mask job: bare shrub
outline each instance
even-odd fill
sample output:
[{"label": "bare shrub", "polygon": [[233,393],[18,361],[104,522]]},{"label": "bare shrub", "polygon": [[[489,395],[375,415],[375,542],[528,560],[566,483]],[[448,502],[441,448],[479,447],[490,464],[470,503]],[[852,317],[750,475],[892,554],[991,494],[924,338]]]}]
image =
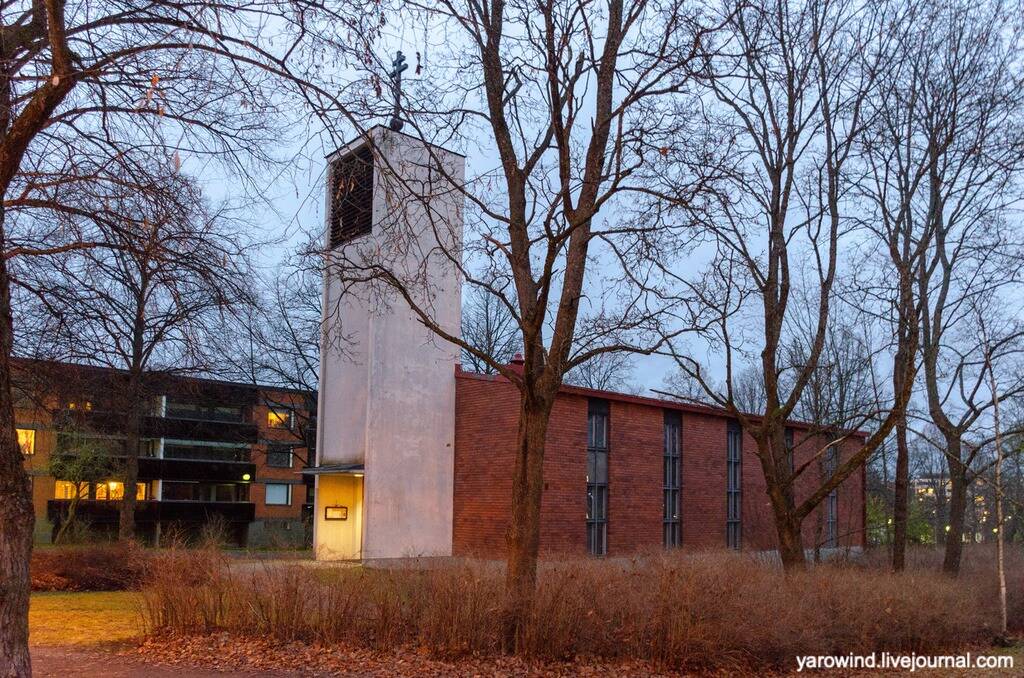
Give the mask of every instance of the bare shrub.
[{"label": "bare shrub", "polygon": [[143,582],[149,569],[151,554],[133,543],[110,543],[103,544],[67,546],[47,549],[37,549],[33,551],[30,569],[32,591],[104,591],[127,590],[138,588]]},{"label": "bare shrub", "polygon": [[[711,553],[693,556],[661,555],[618,561],[568,560],[542,566],[536,601],[520,645],[525,655],[542,659],[563,659],[578,656],[650,660],[667,667],[689,670],[781,666],[798,654],[932,651],[952,649],[987,640],[992,621],[976,591],[965,590],[939,574],[921,571],[893,574],[863,566],[829,565],[786,576],[779,569],[740,555]],[[226,631],[232,634],[317,643],[341,643],[373,648],[423,647],[440,656],[496,653],[501,649],[500,612],[504,603],[503,570],[491,564],[458,561],[428,570],[320,567],[315,565],[230,564],[221,557],[202,560],[191,553],[188,567],[163,567],[144,591],[144,616],[149,631],[194,634]],[[197,583],[195,573],[204,569],[203,583]]]}]

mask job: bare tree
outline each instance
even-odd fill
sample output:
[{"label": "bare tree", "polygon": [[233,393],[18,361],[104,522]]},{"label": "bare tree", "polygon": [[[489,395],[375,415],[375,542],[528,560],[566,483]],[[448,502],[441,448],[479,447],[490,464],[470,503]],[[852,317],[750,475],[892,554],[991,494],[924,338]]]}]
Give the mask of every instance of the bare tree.
[{"label": "bare tree", "polygon": [[[881,232],[900,280],[897,359],[915,360],[911,348],[920,343],[929,417],[943,437],[951,484],[949,515],[951,521],[943,570],[954,575],[959,569],[968,469],[979,448],[964,452],[963,437],[992,406],[992,396],[981,394],[985,378],[977,336],[967,329],[974,323],[967,312],[979,299],[998,297],[1020,279],[1020,234],[1003,215],[1020,195],[1020,176],[1024,163],[1024,98],[1021,94],[1021,51],[1012,8],[999,3],[983,6],[957,3],[942,6],[922,5],[915,15],[920,18],[904,38],[896,76],[880,94],[878,134],[865,149],[873,181],[872,194],[885,230]],[[905,523],[906,469],[898,463],[895,516],[898,534],[894,546],[894,568],[901,569],[903,541],[898,529]],[[999,351],[1009,353],[1018,338],[1013,330],[1010,335],[990,338]],[[904,327],[907,321],[917,318],[921,329]],[[1010,397],[1020,384],[1012,383],[1003,397]],[[905,431],[898,429],[898,442],[905,447]],[[914,288],[907,291],[904,281],[909,275]]]},{"label": "bare tree", "polygon": [[[937,347],[947,324],[964,298],[950,300],[947,287],[952,269],[971,265],[983,247],[1007,249],[981,234],[997,225],[985,225],[1012,196],[1010,179],[1020,166],[1019,57],[1012,26],[1012,10],[999,2],[990,5],[909,3],[900,30],[897,53],[879,78],[879,86],[870,106],[872,122],[862,140],[860,156],[866,172],[857,185],[868,206],[866,222],[887,262],[878,272],[878,290],[872,296],[893,328],[895,354],[893,389],[900,392],[918,361],[918,346],[923,349],[926,382],[936,378]],[[895,475],[893,567],[903,569],[906,538],[909,453],[905,417],[896,426],[897,459]],[[983,275],[968,283],[974,293],[988,293],[982,289],[994,283]],[[947,569],[955,569],[956,555],[947,551]],[[940,424],[941,415],[934,415],[937,424],[951,432],[956,423]],[[929,410],[935,410],[937,393],[929,401]],[[972,242],[975,236],[988,240],[985,244]],[[953,492],[955,514],[958,492]]]},{"label": "bare tree", "polygon": [[[321,342],[341,355],[348,345],[342,329],[324,318],[322,310],[322,259],[311,254],[312,246],[308,243],[299,247],[275,268],[270,278],[258,281],[258,303],[233,310],[215,343],[221,374],[232,379],[249,382],[255,386],[272,386],[308,394],[302,412],[293,411],[293,425],[289,429],[297,445],[307,450],[305,458],[299,457],[303,464],[310,464],[315,435]],[[285,401],[268,388],[259,390],[264,404],[271,408],[292,408],[291,400]]]},{"label": "bare tree", "polygon": [[366,52],[380,30],[380,6],[374,3],[339,3],[337,10],[319,2],[183,2],[163,0],[142,4],[116,1],[18,0],[0,8],[0,235],[0,558],[0,676],[26,676],[32,672],[27,642],[28,569],[34,520],[28,482],[16,441],[11,394],[11,354],[13,349],[12,286],[18,284],[10,266],[30,257],[44,257],[92,245],[70,233],[37,232],[23,239],[5,218],[12,200],[30,208],[34,188],[84,177],[77,170],[80,159],[114,161],[128,148],[154,149],[154,144],[171,147],[179,163],[191,156],[222,163],[246,177],[255,166],[275,160],[271,153],[283,130],[267,133],[268,125],[291,91],[322,109],[337,99],[340,82],[324,67],[323,56],[328,50],[343,61]]},{"label": "bare tree", "polygon": [[997,551],[997,581],[999,596],[1000,628],[1000,641],[1007,643],[1007,591],[1005,567],[1005,538],[1004,529],[1005,523],[1003,505],[1003,467],[1004,457],[1000,411],[1001,391],[999,387],[985,317],[982,315],[977,318],[984,354],[984,370],[988,375],[988,386],[993,402],[993,439],[995,451],[994,478]]},{"label": "bare tree", "polygon": [[[657,104],[686,91],[693,68],[700,68],[701,27],[685,3],[612,0],[600,8],[587,2],[505,3],[497,0],[485,3],[411,3],[444,39],[428,45],[433,69],[453,74],[445,83],[433,77],[412,83],[402,115],[418,137],[444,145],[471,137],[474,145],[483,145],[498,162],[462,183],[449,176],[440,176],[441,190],[463,190],[470,214],[464,253],[440,236],[434,250],[461,273],[466,285],[482,289],[515,318],[524,357],[522,369],[511,369],[503,360],[444,330],[417,289],[423,283],[398,271],[392,263],[356,247],[331,251],[331,276],[343,287],[369,278],[386,284],[438,338],[452,343],[509,380],[522,392],[513,480],[504,617],[506,646],[516,648],[535,595],[545,443],[550,414],[565,373],[597,355],[615,350],[651,351],[662,341],[654,330],[663,300],[652,292],[648,277],[657,270],[650,261],[656,232],[603,216],[614,212],[616,195],[643,188],[635,173],[658,149],[656,127],[667,122]],[[606,285],[603,297],[587,263],[599,256],[618,270],[620,285]],[[491,282],[504,271],[510,284],[499,286]],[[451,233],[440,223],[431,225],[436,233]],[[423,195],[423,187],[407,186],[412,195]],[[383,112],[368,109],[367,119]],[[398,235],[391,244],[401,249]]]},{"label": "bare tree", "polygon": [[461,330],[463,340],[475,348],[476,352],[464,350],[462,354],[463,365],[474,372],[485,374],[496,374],[496,369],[491,362],[478,357],[478,353],[493,357],[493,362],[508,364],[519,350],[521,337],[519,325],[507,304],[485,290],[475,286],[470,286],[463,301]]},{"label": "bare tree", "polygon": [[[773,513],[781,558],[787,570],[805,566],[801,524],[817,505],[851,475],[885,439],[910,391],[897,394],[894,407],[865,442],[840,462],[834,472],[798,503],[793,483],[812,463],[790,468],[784,423],[794,414],[821,362],[833,313],[840,253],[851,225],[846,213],[849,166],[856,142],[864,128],[864,108],[878,68],[890,50],[889,19],[878,5],[783,0],[759,6],[728,2],[722,12],[728,17],[724,34],[712,52],[707,94],[718,103],[708,117],[724,160],[718,202],[706,207],[690,236],[706,243],[704,276],[677,275],[700,326],[707,325],[706,339],[713,349],[722,352],[726,375],[722,389],[703,377],[692,353],[677,348],[671,352],[682,369],[700,382],[711,401],[726,409],[754,439]],[[757,360],[766,399],[756,417],[739,406],[737,387],[738,368],[748,360]],[[803,299],[811,304],[810,334],[793,327],[793,293],[802,285]],[[675,158],[670,150],[658,195],[672,200],[673,211],[690,203],[673,196]],[[807,337],[800,366],[786,365],[787,337]],[[794,264],[798,257],[809,264],[804,271]],[[678,270],[693,270],[691,261]]]},{"label": "bare tree", "polygon": [[46,304],[38,315],[49,319],[46,335],[51,345],[49,352],[80,363],[96,364],[125,372],[125,387],[117,392],[117,409],[124,413],[125,433],[121,476],[125,489],[121,507],[119,533],[121,540],[133,540],[142,417],[152,412],[156,374],[193,374],[210,371],[213,363],[207,347],[222,315],[240,306],[250,304],[248,251],[252,247],[234,233],[241,230],[222,212],[210,211],[196,183],[170,166],[155,166],[143,184],[137,175],[122,180],[123,189],[106,195],[79,195],[79,213],[104,215],[96,230],[103,245],[73,251],[52,268],[38,269],[32,277],[22,279]]},{"label": "bare tree", "polygon": [[565,375],[565,382],[574,385],[593,389],[609,391],[632,392],[638,389],[632,381],[635,370],[635,363],[632,355],[628,353],[609,352],[600,354],[581,364]]}]

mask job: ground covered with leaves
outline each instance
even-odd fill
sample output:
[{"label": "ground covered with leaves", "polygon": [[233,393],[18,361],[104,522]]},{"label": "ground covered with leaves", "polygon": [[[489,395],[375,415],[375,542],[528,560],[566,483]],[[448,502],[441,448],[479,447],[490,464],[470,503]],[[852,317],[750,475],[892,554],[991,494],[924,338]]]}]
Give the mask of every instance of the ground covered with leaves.
[{"label": "ground covered with leaves", "polygon": [[202,667],[207,670],[257,673],[262,672],[322,676],[446,676],[457,677],[488,676],[507,677],[562,676],[672,676],[680,674],[661,671],[651,664],[638,661],[612,662],[583,659],[561,662],[533,662],[514,657],[502,656],[477,657],[469,656],[450,661],[436,658],[427,650],[401,649],[390,651],[377,651],[334,644],[330,646],[239,637],[219,633],[206,636],[170,636],[150,637],[138,646],[118,652],[125,658],[157,666]]}]

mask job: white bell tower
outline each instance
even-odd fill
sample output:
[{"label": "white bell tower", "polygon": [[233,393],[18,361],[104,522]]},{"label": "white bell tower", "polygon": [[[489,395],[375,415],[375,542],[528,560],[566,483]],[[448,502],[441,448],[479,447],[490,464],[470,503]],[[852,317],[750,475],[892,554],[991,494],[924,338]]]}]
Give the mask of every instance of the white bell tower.
[{"label": "white bell tower", "polygon": [[325,332],[321,353],[316,467],[305,472],[316,474],[314,545],[317,559],[369,559],[451,555],[452,548],[455,375],[459,349],[427,329],[415,306],[448,335],[460,335],[461,283],[457,263],[461,261],[464,157],[379,125],[329,157],[326,238],[329,249],[323,296]]}]

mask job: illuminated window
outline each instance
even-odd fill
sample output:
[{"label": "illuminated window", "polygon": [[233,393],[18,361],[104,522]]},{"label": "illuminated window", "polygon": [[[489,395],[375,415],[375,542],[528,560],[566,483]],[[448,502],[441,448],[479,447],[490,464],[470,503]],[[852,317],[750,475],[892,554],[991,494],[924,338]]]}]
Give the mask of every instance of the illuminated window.
[{"label": "illuminated window", "polygon": [[[118,501],[124,499],[124,487],[122,482],[114,481],[110,481],[103,483],[97,483],[95,490],[95,497],[97,500]],[[144,483],[137,483],[136,500],[145,500],[147,492],[147,485]]]},{"label": "illuminated window", "polygon": [[22,453],[27,456],[34,454],[35,440],[35,429],[20,429],[16,429],[18,443]]},{"label": "illuminated window", "polygon": [[66,500],[75,499],[87,499],[89,492],[89,483],[77,483],[61,480],[55,481],[55,491],[54,495],[56,499],[62,499]]},{"label": "illuminated window", "polygon": [[267,424],[269,428],[278,429],[290,429],[292,422],[292,412],[288,409],[271,409],[268,411]]}]

